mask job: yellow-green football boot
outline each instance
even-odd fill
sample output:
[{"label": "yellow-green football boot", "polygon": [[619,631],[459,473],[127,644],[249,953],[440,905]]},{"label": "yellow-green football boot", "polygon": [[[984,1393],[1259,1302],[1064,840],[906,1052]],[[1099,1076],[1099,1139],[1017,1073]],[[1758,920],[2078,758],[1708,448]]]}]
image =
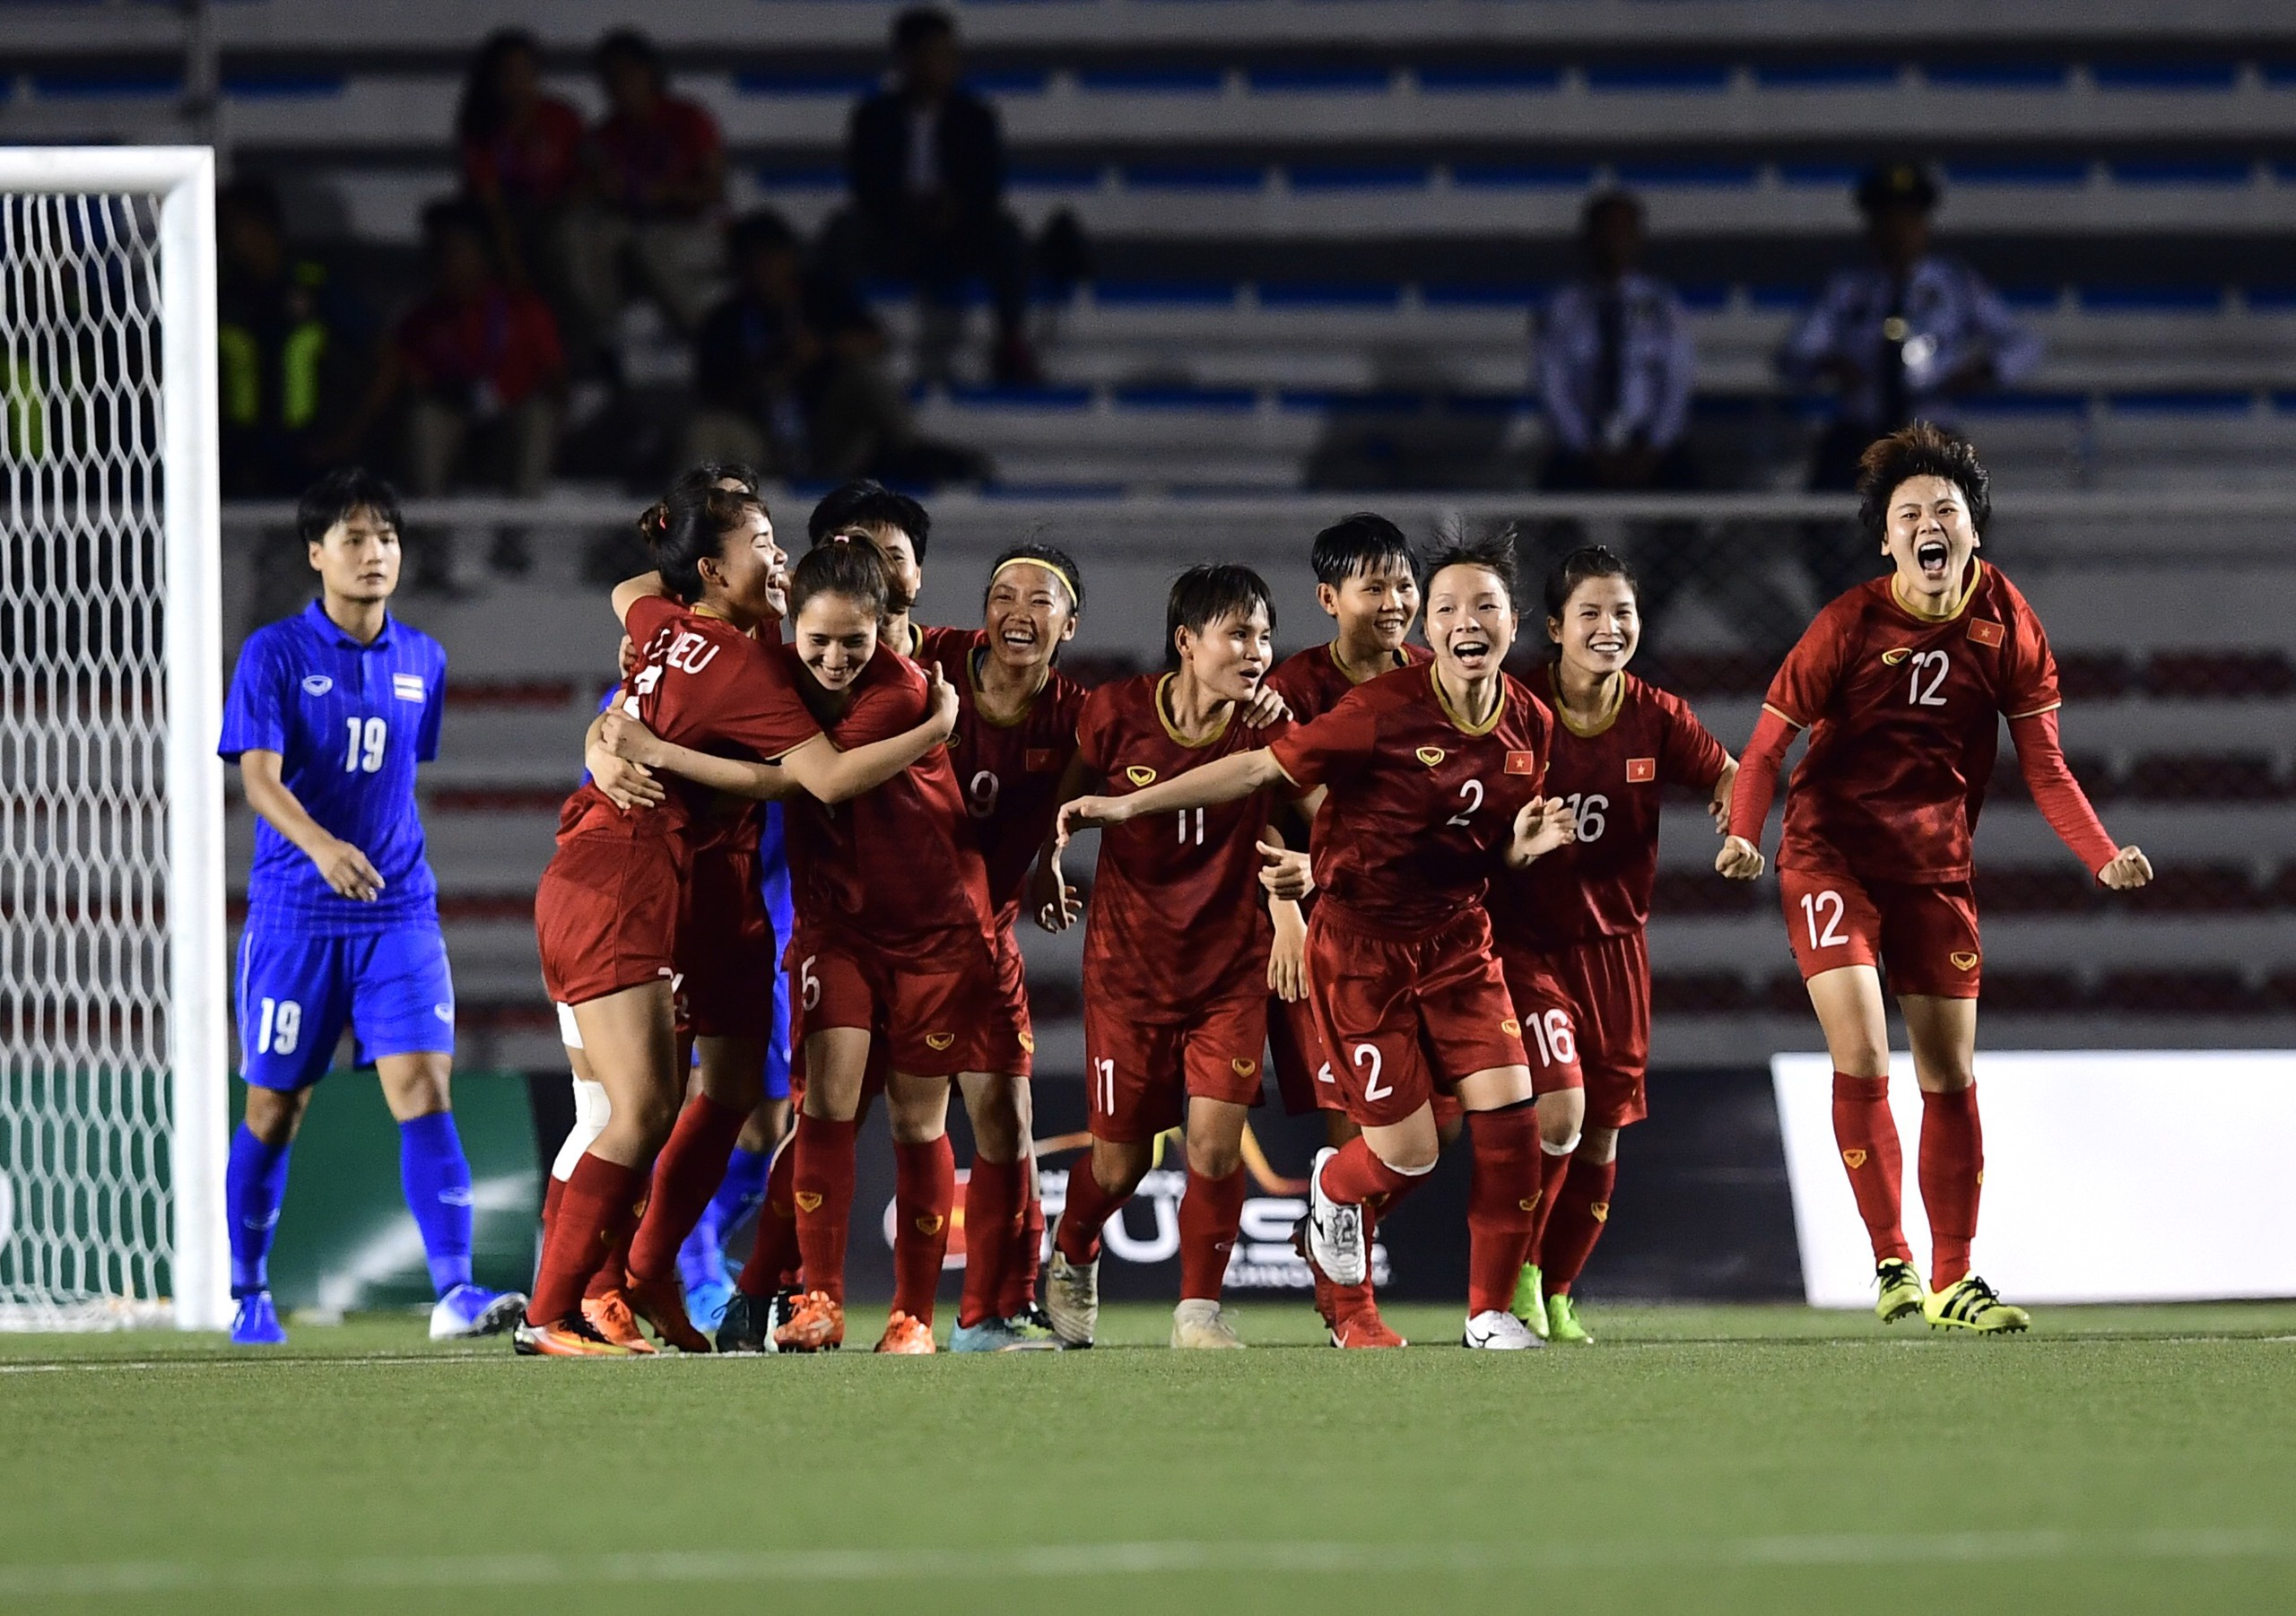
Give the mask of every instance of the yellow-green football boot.
[{"label": "yellow-green football boot", "polygon": [[1553,1343],[1591,1345],[1595,1339],[1578,1321],[1572,1297],[1566,1292],[1546,1297],[1545,1303],[1547,1325],[1546,1338]]},{"label": "yellow-green football boot", "polygon": [[1544,1294],[1541,1269],[1536,1264],[1526,1264],[1520,1272],[1510,1310],[1519,1319],[1543,1342],[1546,1339],[1550,1327]]},{"label": "yellow-green football boot", "polygon": [[1875,1311],[1883,1323],[1888,1324],[1921,1312],[1929,1298],[1917,1271],[1910,1263],[1901,1259],[1885,1259],[1877,1265],[1876,1281],[1880,1290]]},{"label": "yellow-green football boot", "polygon": [[1985,1281],[1972,1273],[1929,1297],[1923,1305],[1923,1315],[1933,1329],[1964,1329],[1981,1334],[2022,1333],[2029,1328],[2031,1321],[2028,1311],[2003,1301]]}]

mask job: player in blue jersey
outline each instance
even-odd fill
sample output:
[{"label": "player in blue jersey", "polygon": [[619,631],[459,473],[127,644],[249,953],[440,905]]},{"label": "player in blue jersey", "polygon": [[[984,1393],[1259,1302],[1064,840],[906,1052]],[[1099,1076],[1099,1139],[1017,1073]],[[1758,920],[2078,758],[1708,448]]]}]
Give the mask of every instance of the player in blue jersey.
[{"label": "player in blue jersey", "polygon": [[237,1012],[248,1105],[230,1147],[226,1186],[238,1344],[280,1344],[285,1338],[267,1289],[266,1264],[299,1122],[348,1021],[400,1127],[402,1177],[439,1298],[430,1322],[434,1340],[494,1334],[516,1323],[526,1298],[472,1284],[470,1171],[448,1107],[455,997],[414,794],[417,764],[437,755],[445,694],[446,657],[439,644],[388,615],[401,566],[398,498],[387,483],[355,467],[328,474],[302,497],[297,524],[322,593],[301,614],[260,629],[244,645],[227,701],[218,752],[239,765],[247,799],[259,817],[238,973]]}]

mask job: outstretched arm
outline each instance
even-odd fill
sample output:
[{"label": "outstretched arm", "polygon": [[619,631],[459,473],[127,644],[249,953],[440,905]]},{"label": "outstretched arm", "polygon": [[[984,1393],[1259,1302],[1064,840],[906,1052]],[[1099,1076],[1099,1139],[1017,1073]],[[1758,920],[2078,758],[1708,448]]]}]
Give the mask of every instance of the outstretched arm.
[{"label": "outstretched arm", "polygon": [[1784,755],[1800,729],[1774,708],[1764,706],[1752,737],[1731,779],[1727,836],[1716,861],[1717,872],[1732,880],[1752,880],[1762,873],[1765,864],[1760,847]]},{"label": "outstretched arm", "polygon": [[2051,709],[2012,719],[2009,726],[2022,773],[2034,803],[2056,833],[2103,885],[2116,891],[2144,886],[2152,878],[2149,861],[2136,846],[2116,847],[2064,758],[2059,739],[2057,710]]},{"label": "outstretched arm", "polygon": [[1056,823],[1056,843],[1064,846],[1076,830],[1089,826],[1118,824],[1145,815],[1237,801],[1287,779],[1269,750],[1258,748],[1229,755],[1124,797],[1083,796],[1063,805]]}]

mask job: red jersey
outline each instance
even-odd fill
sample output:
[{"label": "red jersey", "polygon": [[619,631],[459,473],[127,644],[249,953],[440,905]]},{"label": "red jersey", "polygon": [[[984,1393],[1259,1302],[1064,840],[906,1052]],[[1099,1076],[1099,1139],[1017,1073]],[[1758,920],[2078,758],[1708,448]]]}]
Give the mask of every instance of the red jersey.
[{"label": "red jersey", "polygon": [[1086,697],[1085,688],[1056,669],[1016,720],[1004,725],[987,717],[979,707],[978,673],[987,649],[984,630],[924,630],[917,657],[936,665],[960,694],[960,713],[950,750],[975,838],[986,863],[991,897],[1002,925],[1016,917],[1027,876],[1054,822],[1060,780],[1077,748],[1077,732]]},{"label": "red jersey", "polygon": [[436,296],[406,313],[396,333],[398,350],[420,387],[474,396],[484,395],[501,406],[516,405],[529,397],[564,367],[556,325],[547,307],[531,292],[491,282],[474,302],[457,302]]},{"label": "red jersey", "polygon": [[[1325,714],[1358,684],[1340,666],[1335,656],[1335,644],[1330,642],[1298,652],[1283,661],[1269,675],[1266,682],[1283,698],[1295,721],[1303,725]],[[1406,643],[1379,672],[1425,665],[1432,660],[1432,653],[1422,646]]]},{"label": "red jersey", "polygon": [[1972,559],[1972,577],[1952,614],[1940,621],[1917,616],[1898,600],[1893,574],[1857,586],[1825,607],[1793,648],[1770,684],[1764,704],[1788,722],[1809,730],[1809,745],[1788,788],[1779,867],[1914,884],[1970,879],[1972,827],[1995,760],[2000,718],[2035,715],[2060,706],[2056,665],[2039,621],[2022,595],[1999,570]]},{"label": "red jersey", "polygon": [[535,104],[531,120],[522,128],[505,126],[490,137],[461,141],[461,161],[466,189],[482,194],[493,187],[509,202],[553,205],[569,198],[580,178],[584,126],[580,113],[567,101],[545,94]]},{"label": "red jersey", "polygon": [[[1648,924],[1657,870],[1662,790],[1668,785],[1683,785],[1711,793],[1728,755],[1681,699],[1626,673],[1617,673],[1606,717],[1587,730],[1575,726],[1557,699],[1552,708],[1557,722],[1544,787],[1547,795],[1563,797],[1576,817],[1578,838],[1571,845],[1496,880],[1489,903],[1495,937],[1519,948],[1543,953],[1596,938],[1639,933]],[[1552,664],[1532,682],[1544,696],[1556,697]]]},{"label": "red jersey", "polygon": [[[1086,982],[1132,1007],[1141,1021],[1172,1021],[1196,1004],[1231,990],[1246,973],[1264,973],[1274,934],[1257,875],[1261,863],[1255,844],[1264,833],[1272,804],[1269,792],[1237,801],[1103,827],[1085,938]],[[1076,754],[1103,779],[1108,795],[1123,796],[1232,753],[1253,750],[1290,731],[1288,723],[1251,730],[1231,708],[1220,731],[1196,744],[1179,740],[1170,723],[1167,690],[1173,674],[1126,678],[1095,690],[1083,700]]]},{"label": "red jersey", "polygon": [[[664,740],[715,755],[770,760],[804,743],[822,730],[802,700],[791,665],[722,618],[695,612],[665,596],[642,596],[630,605],[623,626],[639,653],[639,665],[623,682],[617,704]],[[710,840],[748,822],[752,805],[668,774],[665,801],[654,809],[624,813],[588,782],[570,796],[561,813],[560,838],[608,829],[633,836],[694,836],[693,826],[704,826]]]},{"label": "red jersey", "polygon": [[1452,921],[1463,907],[1481,902],[1512,835],[1515,815],[1541,791],[1551,745],[1552,718],[1545,707],[1512,676],[1504,676],[1500,700],[1488,721],[1474,726],[1452,712],[1430,665],[1391,672],[1356,687],[1328,713],[1273,743],[1272,751],[1287,777],[1303,789],[1325,784],[1331,794],[1315,825],[1312,855],[1318,891],[1358,928],[1418,937]]},{"label": "red jersey", "polygon": [[[896,959],[937,957],[944,953],[952,930],[988,937],[991,914],[983,863],[966,830],[963,803],[946,747],[935,748],[884,785],[835,806],[804,795],[789,799],[786,818],[794,903],[800,927],[831,931],[844,943]],[[824,725],[832,741],[848,751],[911,730],[929,715],[928,682],[915,664],[883,649],[861,672],[845,714]],[[789,670],[813,701],[823,694],[799,662],[794,647],[769,652]]]},{"label": "red jersey", "polygon": [[656,201],[660,187],[690,183],[700,178],[723,148],[722,137],[714,117],[698,102],[666,95],[659,100],[651,117],[642,120],[617,113],[602,121],[595,134],[599,182],[610,204],[639,216],[687,214],[690,209],[666,206]]}]

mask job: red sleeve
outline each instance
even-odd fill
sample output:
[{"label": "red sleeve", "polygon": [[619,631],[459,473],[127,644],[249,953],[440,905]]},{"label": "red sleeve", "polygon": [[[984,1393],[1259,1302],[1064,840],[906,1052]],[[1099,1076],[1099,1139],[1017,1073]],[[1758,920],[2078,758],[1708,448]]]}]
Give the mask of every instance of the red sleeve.
[{"label": "red sleeve", "polygon": [[2011,719],[2011,734],[2031,795],[2048,824],[2094,876],[2117,856],[2118,850],[2067,765],[2061,750],[2057,711],[2053,709]]},{"label": "red sleeve", "polygon": [[872,676],[865,679],[845,717],[836,725],[833,738],[841,750],[852,750],[908,732],[925,718],[926,680],[914,665],[881,647],[879,656],[890,659],[883,674],[877,674],[873,659]]},{"label": "red sleeve", "polygon": [[683,607],[667,596],[649,595],[639,597],[629,606],[623,619],[623,630],[642,656],[654,635],[663,627],[683,613]]},{"label": "red sleeve", "polygon": [[2004,661],[2001,711],[2013,721],[2055,709],[2062,704],[2054,656],[2039,620],[2021,595],[2012,595],[2011,621],[2006,626],[2009,641]]},{"label": "red sleeve", "polygon": [[1659,767],[1663,780],[1691,785],[1701,790],[1710,790],[1718,780],[1727,760],[1727,752],[1683,701],[1668,692],[1659,692],[1663,733]]},{"label": "red sleeve", "polygon": [[722,148],[722,138],[716,119],[706,109],[696,103],[684,101],[682,105],[685,115],[682,140],[695,168],[716,155]]},{"label": "red sleeve", "polygon": [[1798,729],[1766,705],[1740,761],[1740,769],[1734,788],[1728,832],[1760,848],[1784,755]]},{"label": "red sleeve", "polygon": [[1378,709],[1358,691],[1352,692],[1322,716],[1282,735],[1268,749],[1286,777],[1302,791],[1357,771],[1375,753],[1379,728]]},{"label": "red sleeve", "polygon": [[1115,691],[1120,687],[1113,684],[1096,689],[1085,698],[1077,724],[1077,756],[1104,781],[1112,769],[1109,733],[1115,720]]},{"label": "red sleeve", "polygon": [[721,695],[722,705],[712,714],[711,729],[730,742],[753,752],[758,757],[772,761],[812,740],[822,732],[796,687],[788,665],[761,647],[759,654],[744,656],[738,665],[739,676]]},{"label": "red sleeve", "polygon": [[521,339],[526,349],[528,361],[537,382],[564,368],[564,358],[555,322],[546,304],[532,293],[516,293],[519,306]]},{"label": "red sleeve", "polygon": [[1791,649],[1770,685],[1764,703],[1797,728],[1807,728],[1826,710],[1848,660],[1851,635],[1843,612],[1831,606],[1822,612]]}]

